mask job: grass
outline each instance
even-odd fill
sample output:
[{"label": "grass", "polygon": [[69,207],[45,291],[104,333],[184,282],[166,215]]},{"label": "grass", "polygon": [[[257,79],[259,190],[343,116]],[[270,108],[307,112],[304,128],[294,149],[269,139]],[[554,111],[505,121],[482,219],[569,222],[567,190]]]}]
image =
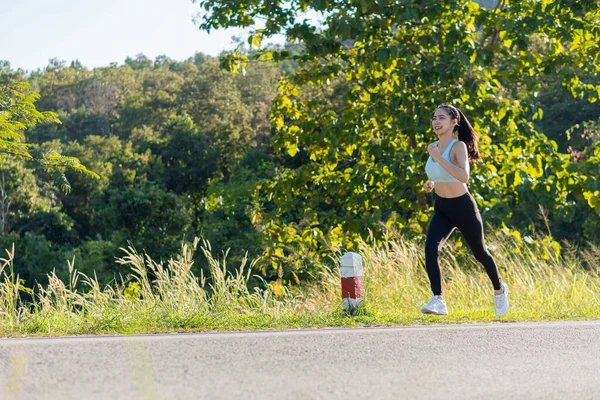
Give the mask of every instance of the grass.
[{"label": "grass", "polygon": [[[12,268],[14,247],[0,263],[0,337],[97,334],[278,329],[321,327],[344,327],[476,322],[599,319],[600,313],[599,248],[592,248],[585,252],[557,255],[550,241],[540,240],[528,245],[509,236],[497,236],[488,242],[501,271],[502,278],[509,284],[511,309],[505,318],[496,318],[493,312],[493,294],[491,285],[484,271],[464,249],[452,244],[447,244],[441,256],[444,284],[444,296],[450,310],[448,318],[419,314],[419,307],[430,299],[429,285],[424,269],[422,244],[406,242],[399,237],[377,246],[362,245],[365,280],[365,305],[356,316],[346,315],[341,308],[339,270],[323,270],[317,283],[285,289],[284,294],[276,295],[272,286],[266,284],[266,289],[247,289],[256,263],[244,259],[233,274],[227,272],[227,253],[220,260],[212,257],[209,243],[203,242],[200,247],[210,264],[210,277],[196,276],[191,272],[193,253],[198,250],[199,240],[183,246],[179,255],[165,263],[159,263],[131,248],[124,249],[124,256],[116,261],[130,269],[130,276],[119,285],[101,287],[97,279],[77,272],[73,261],[69,263],[70,280],[64,283],[52,272],[46,286],[38,285],[32,302],[24,305],[19,299],[19,291],[35,292],[21,286]],[[81,293],[77,288],[80,279],[86,290]]]}]

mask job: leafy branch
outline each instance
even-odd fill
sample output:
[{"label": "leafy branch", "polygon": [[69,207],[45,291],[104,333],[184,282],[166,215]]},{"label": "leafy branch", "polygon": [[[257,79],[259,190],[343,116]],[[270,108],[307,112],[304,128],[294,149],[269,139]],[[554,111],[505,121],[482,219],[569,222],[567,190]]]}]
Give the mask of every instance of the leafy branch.
[{"label": "leafy branch", "polygon": [[40,123],[61,123],[55,113],[48,111],[41,112],[37,110],[34,103],[39,99],[39,94],[31,91],[30,85],[26,82],[17,82],[0,86],[0,158],[2,153],[10,154],[22,159],[33,160],[42,163],[45,171],[51,174],[56,184],[65,192],[69,192],[71,187],[65,175],[66,170],[72,170],[83,174],[93,179],[99,179],[98,175],[84,166],[77,158],[60,155],[56,152],[49,152],[40,159],[35,159],[29,151],[31,145],[23,142],[23,136],[21,132]]}]

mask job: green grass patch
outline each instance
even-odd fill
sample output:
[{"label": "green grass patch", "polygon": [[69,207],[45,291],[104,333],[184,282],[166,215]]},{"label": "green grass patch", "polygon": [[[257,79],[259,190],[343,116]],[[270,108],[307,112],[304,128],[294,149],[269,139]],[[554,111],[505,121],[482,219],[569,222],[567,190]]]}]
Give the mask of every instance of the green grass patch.
[{"label": "green grass patch", "polygon": [[[509,236],[497,236],[490,241],[490,247],[510,290],[510,310],[506,317],[498,318],[493,313],[493,289],[483,269],[463,247],[449,243],[441,255],[445,296],[450,316],[442,317],[421,314],[418,309],[431,298],[424,268],[422,244],[406,242],[401,239],[389,240],[377,246],[362,245],[365,279],[365,306],[353,317],[342,312],[339,270],[323,268],[318,283],[283,289],[270,285],[250,291],[247,287],[256,263],[243,260],[234,273],[227,272],[226,255],[221,259],[212,258],[209,244],[205,242],[200,247],[210,264],[210,277],[196,276],[191,272],[193,254],[198,248],[198,241],[183,246],[179,256],[161,264],[131,248],[124,249],[124,256],[116,261],[131,269],[128,278],[117,285],[102,288],[96,279],[77,272],[73,263],[69,263],[70,281],[65,283],[52,273],[46,286],[37,285],[33,302],[21,304],[19,293],[24,291],[35,292],[22,286],[12,269],[14,250],[0,261],[0,337],[213,331],[223,331],[429,324],[598,319],[600,315],[600,280],[597,269],[600,251],[596,248],[583,252],[560,255],[551,241],[538,240],[533,244],[527,244]],[[80,293],[81,282],[86,290]]]}]

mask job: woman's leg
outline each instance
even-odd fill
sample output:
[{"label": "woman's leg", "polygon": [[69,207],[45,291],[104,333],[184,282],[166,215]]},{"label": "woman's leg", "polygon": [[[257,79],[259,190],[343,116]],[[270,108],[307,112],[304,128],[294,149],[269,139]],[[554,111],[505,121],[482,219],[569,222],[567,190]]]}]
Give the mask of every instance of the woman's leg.
[{"label": "woman's leg", "polygon": [[434,295],[442,296],[441,271],[438,260],[439,252],[442,246],[451,234],[454,229],[454,226],[450,220],[443,214],[436,210],[434,213],[429,225],[427,235],[425,246],[425,254],[426,270],[429,278],[432,291]]},{"label": "woman's leg", "polygon": [[497,266],[493,258],[484,243],[484,232],[482,219],[474,199],[471,198],[467,205],[461,208],[461,218],[458,227],[475,257],[484,267],[488,276],[492,283],[495,290],[501,290],[501,285]]}]

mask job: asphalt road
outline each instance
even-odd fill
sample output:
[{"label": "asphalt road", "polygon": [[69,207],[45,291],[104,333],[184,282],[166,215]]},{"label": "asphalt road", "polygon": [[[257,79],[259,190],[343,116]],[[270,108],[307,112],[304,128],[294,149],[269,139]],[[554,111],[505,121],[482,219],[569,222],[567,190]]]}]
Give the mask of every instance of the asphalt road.
[{"label": "asphalt road", "polygon": [[493,397],[507,399],[600,399],[600,321],[592,322],[508,323],[404,327],[191,334],[0,340],[0,396],[1,400],[24,399],[324,399],[477,399]]}]

